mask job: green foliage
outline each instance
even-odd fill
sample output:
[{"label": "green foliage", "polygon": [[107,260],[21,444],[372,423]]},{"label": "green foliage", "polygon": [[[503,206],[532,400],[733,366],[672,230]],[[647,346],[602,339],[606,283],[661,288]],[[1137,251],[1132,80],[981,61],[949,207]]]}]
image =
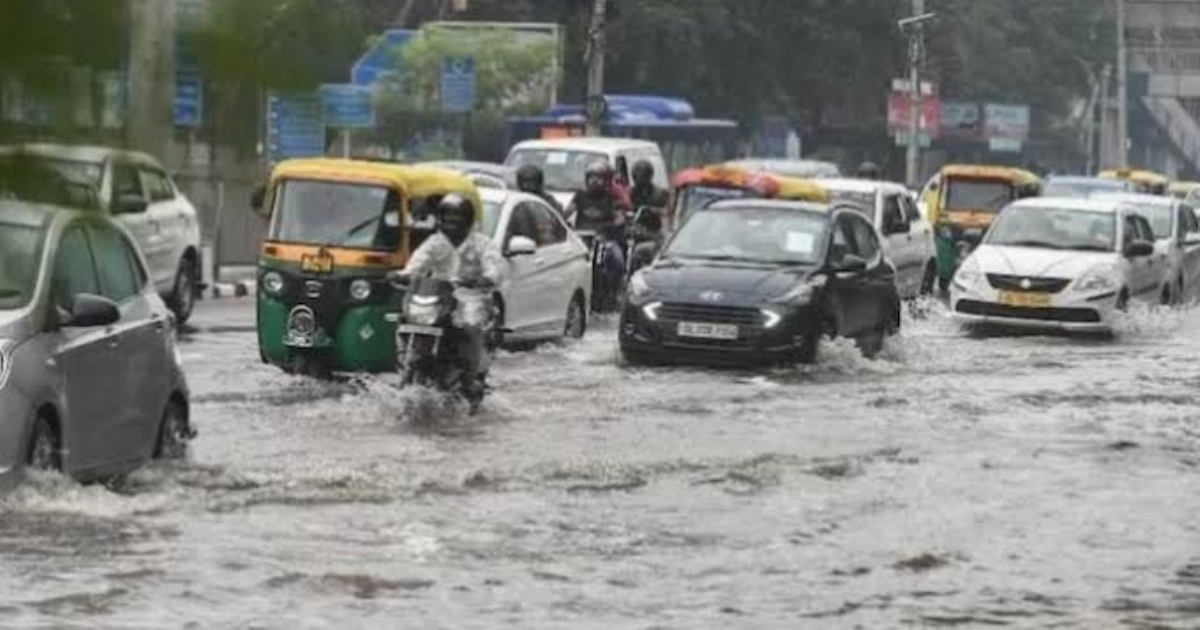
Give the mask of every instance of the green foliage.
[{"label": "green foliage", "polygon": [[474,58],[476,72],[476,109],[482,112],[531,112],[546,107],[554,86],[557,45],[549,40],[523,44],[510,30],[487,29],[469,33],[428,27],[416,38],[405,46],[399,57],[399,71],[392,83],[382,86],[382,92],[389,96],[384,102],[388,109],[403,111],[429,111],[439,109],[441,68],[444,58]]},{"label": "green foliage", "polygon": [[0,69],[15,70],[32,82],[57,80],[57,76],[43,73],[47,68],[46,60],[53,59],[69,65],[88,66],[97,69],[114,69],[120,65],[125,53],[124,0],[0,0]]}]

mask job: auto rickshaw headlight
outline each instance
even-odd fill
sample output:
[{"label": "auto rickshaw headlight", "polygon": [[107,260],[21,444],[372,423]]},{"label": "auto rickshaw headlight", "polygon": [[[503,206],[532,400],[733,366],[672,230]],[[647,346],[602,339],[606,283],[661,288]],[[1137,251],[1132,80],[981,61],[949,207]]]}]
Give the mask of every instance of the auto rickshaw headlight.
[{"label": "auto rickshaw headlight", "polygon": [[370,282],[365,279],[355,279],[350,285],[349,291],[352,298],[358,301],[363,301],[369,298],[372,292],[372,287]]},{"label": "auto rickshaw headlight", "polygon": [[280,273],[273,271],[269,271],[263,275],[262,280],[264,290],[270,294],[278,294],[284,289],[284,279]]}]

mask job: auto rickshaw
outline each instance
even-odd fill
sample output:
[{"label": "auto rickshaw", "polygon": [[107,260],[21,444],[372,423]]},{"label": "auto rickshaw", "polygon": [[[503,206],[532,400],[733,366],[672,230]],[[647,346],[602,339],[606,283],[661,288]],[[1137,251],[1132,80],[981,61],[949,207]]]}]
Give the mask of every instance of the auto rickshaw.
[{"label": "auto rickshaw", "polygon": [[688,169],[678,173],[673,182],[673,190],[668,206],[668,219],[671,227],[677,227],[695,211],[719,200],[743,198],[774,198],[828,203],[830,197],[828,191],[816,183],[805,179],[777,176],[747,171],[740,168],[722,165]]},{"label": "auto rickshaw", "polygon": [[1161,174],[1149,170],[1128,168],[1103,170],[1097,177],[1108,179],[1118,179],[1131,182],[1134,186],[1134,192],[1143,194],[1162,195],[1167,195],[1170,182],[1169,178]]},{"label": "auto rickshaw", "polygon": [[998,212],[1012,201],[1041,194],[1042,181],[1037,175],[1024,169],[1009,167],[977,165],[946,165],[937,175],[937,185],[927,209],[929,223],[934,225],[938,280],[940,289],[946,290],[959,265],[978,244]]},{"label": "auto rickshaw", "polygon": [[387,282],[386,273],[403,267],[416,247],[437,228],[434,210],[442,197],[453,192],[464,195],[473,202],[479,220],[482,208],[477,188],[466,176],[438,168],[349,160],[317,158],[285,161],[275,167],[268,185],[256,191],[252,204],[269,222],[268,234],[262,247],[258,273],[257,328],[261,359],[291,372],[320,375],[336,372],[388,372],[396,369],[395,324],[387,316],[402,311],[404,293]]}]

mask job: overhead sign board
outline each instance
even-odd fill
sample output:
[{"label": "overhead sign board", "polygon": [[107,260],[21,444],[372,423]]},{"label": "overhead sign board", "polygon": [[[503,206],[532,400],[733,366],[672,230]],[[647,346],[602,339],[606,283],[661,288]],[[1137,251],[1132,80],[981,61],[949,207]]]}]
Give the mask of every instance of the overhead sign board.
[{"label": "overhead sign board", "polygon": [[268,159],[273,163],[292,158],[321,156],[325,154],[325,131],[321,100],[316,94],[304,94],[272,92],[268,97]]},{"label": "overhead sign board", "polygon": [[348,129],[371,128],[375,124],[371,90],[369,87],[350,84],[323,84],[319,89],[324,124],[329,127]]},{"label": "overhead sign board", "polygon": [[205,9],[202,0],[177,0],[175,5],[176,17],[175,46],[175,86],[172,106],[173,122],[176,126],[195,128],[201,126],[203,118],[204,90],[204,83],[199,70],[199,57],[193,32],[202,19]]},{"label": "overhead sign board", "polygon": [[416,31],[401,29],[391,29],[383,32],[375,43],[366,54],[361,57],[352,67],[350,80],[354,85],[369,86],[376,83],[387,74],[396,72],[399,68],[400,50],[416,35]]}]

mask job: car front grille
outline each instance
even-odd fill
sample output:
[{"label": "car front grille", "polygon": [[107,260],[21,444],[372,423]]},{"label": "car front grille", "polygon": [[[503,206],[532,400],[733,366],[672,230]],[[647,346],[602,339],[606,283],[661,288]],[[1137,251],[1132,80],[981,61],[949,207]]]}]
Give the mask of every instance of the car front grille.
[{"label": "car front grille", "polygon": [[761,327],[764,323],[764,315],[756,308],[723,306],[704,304],[672,303],[665,303],[659,312],[660,320],[675,322],[683,321],[701,323],[736,325],[742,327]]},{"label": "car front grille", "polygon": [[987,274],[988,283],[994,288],[1000,290],[1046,293],[1059,293],[1071,283],[1070,279],[1009,275],[996,274]]},{"label": "car front grille", "polygon": [[1097,323],[1101,321],[1099,313],[1095,310],[1084,308],[1062,308],[1054,307],[1036,308],[1016,307],[993,303],[970,300],[960,300],[955,307],[956,312],[970,315],[1052,322],[1079,323]]}]

